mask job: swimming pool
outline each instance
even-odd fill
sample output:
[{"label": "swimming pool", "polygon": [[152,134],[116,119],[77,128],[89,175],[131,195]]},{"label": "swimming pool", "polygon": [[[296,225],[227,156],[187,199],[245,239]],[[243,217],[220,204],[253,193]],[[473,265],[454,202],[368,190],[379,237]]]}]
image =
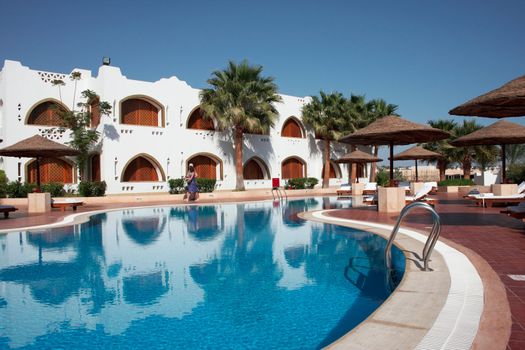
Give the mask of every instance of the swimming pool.
[{"label": "swimming pool", "polygon": [[260,202],[222,205],[129,209],[94,215],[89,222],[79,225],[36,232],[15,232],[0,236],[0,348],[197,348],[232,348],[298,349],[319,348],[330,344],[360,323],[386,299],[397,282],[404,272],[404,256],[397,248],[393,250],[395,274],[387,273],[384,268],[383,253],[386,242],[381,238],[365,231],[305,221],[297,217],[298,212],[349,205],[331,198],[311,198],[281,202]]}]

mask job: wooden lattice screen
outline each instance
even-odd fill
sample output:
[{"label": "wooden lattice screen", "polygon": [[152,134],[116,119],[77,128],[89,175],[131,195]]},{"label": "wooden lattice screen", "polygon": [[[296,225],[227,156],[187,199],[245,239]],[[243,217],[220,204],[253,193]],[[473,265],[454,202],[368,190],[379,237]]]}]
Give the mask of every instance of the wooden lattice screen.
[{"label": "wooden lattice screen", "polygon": [[191,115],[188,122],[188,128],[191,129],[210,130],[214,130],[213,120],[206,118],[205,119],[203,111],[199,108],[197,108]]},{"label": "wooden lattice screen", "polygon": [[128,99],[122,103],[122,123],[127,124],[147,126],[159,126],[159,109],[155,106],[147,101],[142,99]]},{"label": "wooden lattice screen", "polygon": [[303,164],[301,161],[295,158],[291,158],[286,160],[282,163],[282,167],[281,176],[283,179],[300,178],[304,177]]},{"label": "wooden lattice screen", "polygon": [[[332,163],[330,163],[329,178],[337,178],[337,174],[334,167]],[[325,168],[324,164],[322,170],[321,174],[321,178],[323,178],[325,169]]]},{"label": "wooden lattice screen", "polygon": [[196,172],[198,177],[200,178],[217,179],[217,164],[214,160],[207,156],[199,155],[189,160],[188,163],[193,163]]},{"label": "wooden lattice screen", "polygon": [[94,181],[101,181],[101,172],[100,159],[100,155],[93,155],[91,159],[91,180]]},{"label": "wooden lattice screen", "polygon": [[131,161],[126,167],[122,181],[125,182],[154,182],[159,181],[157,172],[155,167],[149,160],[144,157],[140,156]]},{"label": "wooden lattice screen", "polygon": [[301,131],[301,127],[299,125],[294,119],[290,118],[284,123],[282,131],[281,136],[286,137],[302,138],[303,136]]},{"label": "wooden lattice screen", "polygon": [[[41,183],[49,183],[53,182],[58,183],[73,183],[73,169],[72,165],[61,159],[55,158],[42,158],[40,161],[40,177]],[[32,183],[36,183],[37,181],[36,175],[37,173],[36,161],[32,161],[28,166],[28,182]]]},{"label": "wooden lattice screen", "polygon": [[36,106],[31,112],[27,120],[27,124],[32,125],[58,126],[62,126],[62,119],[58,113],[61,112],[65,112],[64,108],[54,102],[50,101],[46,101]]},{"label": "wooden lattice screen", "polygon": [[263,171],[260,166],[255,160],[251,159],[248,163],[245,164],[243,172],[243,178],[247,180],[264,179],[264,175]]},{"label": "wooden lattice screen", "polygon": [[101,118],[100,107],[100,100],[98,96],[94,98],[90,105],[91,119],[91,127],[95,127],[96,128],[100,123]]}]

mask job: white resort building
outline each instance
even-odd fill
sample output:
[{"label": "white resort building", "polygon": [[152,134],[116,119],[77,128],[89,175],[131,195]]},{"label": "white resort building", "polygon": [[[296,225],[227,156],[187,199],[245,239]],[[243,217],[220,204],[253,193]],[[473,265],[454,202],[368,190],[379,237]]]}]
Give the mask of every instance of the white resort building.
[{"label": "white resort building", "polygon": [[[69,74],[55,73],[32,70],[15,61],[6,60],[0,74],[0,137],[3,141],[2,148],[37,134],[64,144],[69,140],[69,131],[59,132],[55,106],[69,110],[81,100],[81,92],[88,89],[99,95],[99,101],[107,101],[112,107],[111,116],[100,116],[94,102],[92,124],[101,134],[101,140],[90,159],[86,173],[91,181],[106,180],[108,194],[129,193],[164,193],[168,191],[167,180],[184,176],[188,163],[193,163],[200,177],[217,179],[217,190],[235,188],[235,171],[233,141],[229,131],[216,131],[214,120],[204,119],[199,107],[199,90],[174,77],[153,82],[131,80],[123,75],[118,67],[102,65],[95,78],[89,70],[73,69],[82,75],[76,83],[69,79]],[[280,117],[268,135],[245,134],[243,157],[245,185],[247,189],[270,188],[272,178],[287,179],[301,177],[315,177],[321,180],[323,167],[322,154],[323,143],[302,123],[301,109],[309,98],[282,95],[283,102],[276,105]],[[74,187],[79,177],[73,158],[48,158],[41,162],[41,182],[60,182]],[[34,159],[0,157],[0,166],[11,180],[34,182],[36,172]],[[331,162],[331,186],[348,181],[348,166]],[[334,143],[331,158],[336,159],[350,150],[350,146]],[[60,87],[52,85],[53,80],[61,80],[66,84]],[[357,169],[361,178],[369,169]]]}]

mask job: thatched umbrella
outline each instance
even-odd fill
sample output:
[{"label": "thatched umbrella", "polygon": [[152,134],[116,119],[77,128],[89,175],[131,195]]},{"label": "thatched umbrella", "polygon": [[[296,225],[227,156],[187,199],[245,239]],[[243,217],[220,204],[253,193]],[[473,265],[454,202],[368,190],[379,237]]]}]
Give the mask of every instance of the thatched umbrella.
[{"label": "thatched umbrella", "polygon": [[37,191],[40,191],[40,159],[43,157],[50,157],[73,156],[78,155],[80,152],[74,149],[59,143],[47,139],[38,135],[36,135],[18,142],[10,146],[0,149],[0,156],[19,157],[36,158],[37,184]]},{"label": "thatched umbrella", "polygon": [[450,115],[473,116],[477,116],[499,118],[508,117],[525,116],[525,76],[522,76],[509,82],[498,88],[471,100],[449,111]]},{"label": "thatched umbrella", "polygon": [[[337,163],[347,163],[351,164],[354,163],[359,164],[363,164],[382,161],[383,160],[370,154],[359,150],[356,150],[352,152],[347,154],[336,160]],[[359,182],[359,178],[357,176],[357,182]]]},{"label": "thatched umbrella", "polygon": [[402,152],[394,156],[394,160],[414,160],[415,164],[416,182],[418,182],[418,165],[417,160],[431,160],[438,159],[443,157],[442,155],[436,152],[431,151],[419,146],[415,146]]},{"label": "thatched umbrella", "polygon": [[450,142],[451,145],[456,146],[490,145],[501,145],[502,173],[501,183],[505,183],[506,175],[505,144],[521,144],[525,143],[525,126],[504,120],[501,120],[497,122],[481,129]]},{"label": "thatched umbrella", "polygon": [[397,116],[385,116],[352,134],[342,137],[340,141],[346,143],[358,145],[389,145],[390,149],[390,185],[393,186],[393,153],[394,145],[402,145],[441,140],[450,137],[449,133],[439,129],[433,128],[427,125],[412,122]]}]

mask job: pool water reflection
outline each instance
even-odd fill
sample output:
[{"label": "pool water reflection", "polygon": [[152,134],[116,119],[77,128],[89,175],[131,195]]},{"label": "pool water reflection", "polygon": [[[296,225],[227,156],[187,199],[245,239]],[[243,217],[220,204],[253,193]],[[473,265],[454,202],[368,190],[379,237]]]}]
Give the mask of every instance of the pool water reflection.
[{"label": "pool water reflection", "polygon": [[[329,197],[278,202],[264,202],[207,206],[167,207],[121,210],[93,216],[88,223],[38,232],[15,232],[0,236],[0,348],[152,348],[257,348],[294,349],[317,348],[328,345],[361,322],[387,298],[391,290],[383,259],[385,240],[364,231],[303,221],[296,215],[302,211],[348,205]],[[404,259],[400,250],[394,249],[393,254],[397,282],[404,271]]]}]

